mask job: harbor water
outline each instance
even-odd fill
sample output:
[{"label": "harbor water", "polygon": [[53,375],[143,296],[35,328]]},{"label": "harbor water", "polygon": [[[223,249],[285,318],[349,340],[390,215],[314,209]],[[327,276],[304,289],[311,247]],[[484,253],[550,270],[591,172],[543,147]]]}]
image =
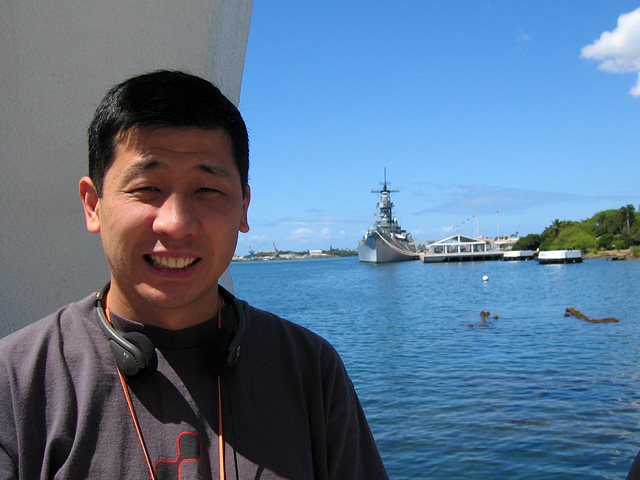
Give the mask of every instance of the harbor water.
[{"label": "harbor water", "polygon": [[[581,264],[539,265],[536,261],[423,264],[418,261],[387,264],[362,264],[354,257],[329,259],[234,262],[231,267],[236,296],[304,326],[327,338],[340,353],[356,388],[391,479],[624,479],[640,444],[640,262],[587,259]],[[571,305],[593,319],[616,317],[619,323],[590,323],[563,313]],[[491,312],[484,322],[481,311]]]}]

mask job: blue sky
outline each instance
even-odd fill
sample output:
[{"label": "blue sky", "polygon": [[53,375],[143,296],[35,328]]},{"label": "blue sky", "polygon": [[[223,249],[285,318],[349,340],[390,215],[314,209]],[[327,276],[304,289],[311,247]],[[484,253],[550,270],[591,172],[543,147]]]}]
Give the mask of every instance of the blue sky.
[{"label": "blue sky", "polygon": [[455,233],[474,234],[476,221],[479,235],[540,233],[555,220],[583,220],[602,210],[640,203],[640,82],[640,1],[425,1],[258,1],[254,2],[240,103],[250,133],[252,199],[249,213],[250,233],[240,235],[237,254],[271,249],[290,250],[354,248],[374,219],[376,196],[386,166],[390,188],[401,190],[393,196],[397,220],[417,240],[437,240]]}]

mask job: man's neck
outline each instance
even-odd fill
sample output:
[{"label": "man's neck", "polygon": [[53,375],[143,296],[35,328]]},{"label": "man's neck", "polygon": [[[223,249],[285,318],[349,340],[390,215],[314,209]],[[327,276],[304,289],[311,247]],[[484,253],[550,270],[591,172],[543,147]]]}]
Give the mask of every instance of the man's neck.
[{"label": "man's neck", "polygon": [[135,307],[128,301],[123,301],[124,296],[113,288],[107,292],[105,307],[120,317],[143,324],[170,330],[180,330],[200,324],[214,317],[223,303],[220,293],[210,295],[211,301],[186,306],[179,308],[165,308],[147,305]]}]

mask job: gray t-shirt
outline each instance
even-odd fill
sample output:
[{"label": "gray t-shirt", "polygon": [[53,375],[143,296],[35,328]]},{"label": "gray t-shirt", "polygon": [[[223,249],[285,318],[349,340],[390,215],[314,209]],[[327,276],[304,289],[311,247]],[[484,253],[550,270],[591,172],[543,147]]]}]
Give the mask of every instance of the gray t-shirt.
[{"label": "gray t-shirt", "polygon": [[[0,479],[74,478],[142,479],[150,477],[145,459],[117,373],[115,362],[107,341],[97,323],[93,295],[0,340]],[[239,360],[221,384],[226,477],[235,479],[235,459],[242,479],[383,479],[387,476],[353,386],[337,353],[326,341],[302,327],[237,301],[247,320]],[[170,331],[134,323],[114,316],[114,326],[120,331],[141,331],[152,340],[158,353],[158,370],[147,377],[129,382],[131,396],[158,480],[219,478],[217,377],[209,368],[212,347],[217,329],[217,319],[180,331]]]}]

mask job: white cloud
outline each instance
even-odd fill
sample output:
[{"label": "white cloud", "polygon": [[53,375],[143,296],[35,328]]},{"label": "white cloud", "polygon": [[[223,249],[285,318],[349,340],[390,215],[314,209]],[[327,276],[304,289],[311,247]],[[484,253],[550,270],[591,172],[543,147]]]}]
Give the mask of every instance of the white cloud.
[{"label": "white cloud", "polygon": [[282,238],[284,244],[290,244],[294,248],[300,249],[317,248],[327,248],[331,245],[341,248],[350,246],[357,243],[360,238],[360,233],[348,233],[342,230],[336,232],[326,227],[316,230],[304,227],[301,227],[294,230],[290,231],[288,235]]},{"label": "white cloud", "polygon": [[[615,73],[623,73],[640,72],[640,7],[632,12],[620,15],[616,28],[612,32],[607,31],[603,32],[598,40],[582,48],[581,53],[582,58],[600,61],[599,69]],[[640,97],[640,73],[637,82],[629,93],[635,97]]]},{"label": "white cloud", "polygon": [[304,240],[331,239],[333,236],[329,228],[325,227],[318,231],[308,228],[299,228],[292,231],[288,237],[292,240]]},{"label": "white cloud", "polygon": [[520,33],[518,38],[518,42],[525,42],[532,41],[533,39],[530,35],[526,34],[520,27],[519,31]]},{"label": "white cloud", "polygon": [[306,240],[311,238],[315,238],[317,235],[317,233],[311,229],[307,228],[298,228],[290,233],[290,238],[296,240]]}]

